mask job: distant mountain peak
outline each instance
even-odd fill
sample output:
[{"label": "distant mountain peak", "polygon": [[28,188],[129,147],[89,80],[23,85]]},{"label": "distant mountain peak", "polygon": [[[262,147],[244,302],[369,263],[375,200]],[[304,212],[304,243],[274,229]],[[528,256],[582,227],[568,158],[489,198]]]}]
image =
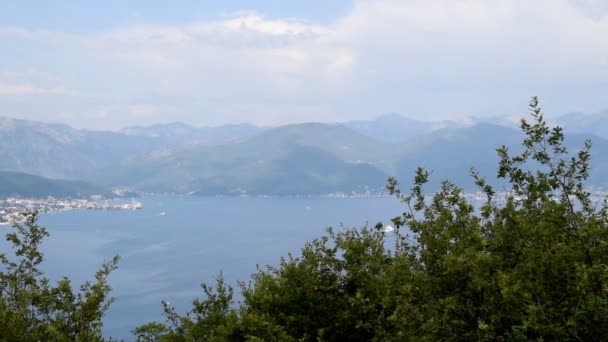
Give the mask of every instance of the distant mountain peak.
[{"label": "distant mountain peak", "polygon": [[427,133],[433,130],[433,124],[429,122],[420,121],[403,116],[399,114],[389,113],[380,116],[374,120],[359,120],[346,122],[344,125],[359,133],[378,140],[393,143],[401,142],[412,139],[416,137]]},{"label": "distant mountain peak", "polygon": [[554,118],[555,123],[563,127],[566,131],[566,133],[581,133],[590,134],[606,138],[608,137],[608,110],[603,110],[593,113],[571,112],[558,117]]}]

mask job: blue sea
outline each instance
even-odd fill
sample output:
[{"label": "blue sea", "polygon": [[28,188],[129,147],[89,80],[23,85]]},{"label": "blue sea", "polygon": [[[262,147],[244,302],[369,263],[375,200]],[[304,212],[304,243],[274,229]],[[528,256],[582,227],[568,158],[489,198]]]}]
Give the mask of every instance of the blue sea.
[{"label": "blue sea", "polygon": [[384,198],[346,199],[314,198],[227,198],[183,197],[145,197],[138,200],[143,204],[143,210],[125,211],[94,211],[82,210],[43,214],[39,222],[48,229],[51,235],[43,244],[45,259],[43,269],[52,280],[65,276],[72,278],[74,287],[91,278],[102,262],[118,254],[121,258],[119,269],[109,277],[115,300],[103,321],[105,336],[133,340],[130,331],[136,326],[152,321],[163,321],[161,300],[168,301],[184,314],[193,299],[202,294],[200,286],[201,282],[212,283],[220,271],[231,284],[236,285],[236,280],[248,280],[250,274],[256,270],[256,265],[275,265],[290,252],[297,256],[304,243],[322,235],[327,227],[375,225],[379,221],[386,223],[404,210],[398,199]]}]

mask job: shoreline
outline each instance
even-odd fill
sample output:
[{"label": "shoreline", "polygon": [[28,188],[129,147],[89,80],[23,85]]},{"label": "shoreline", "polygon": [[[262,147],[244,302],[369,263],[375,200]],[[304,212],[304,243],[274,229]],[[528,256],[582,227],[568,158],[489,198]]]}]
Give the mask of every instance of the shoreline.
[{"label": "shoreline", "polygon": [[90,199],[76,199],[66,198],[60,199],[51,197],[45,198],[25,198],[9,197],[0,199],[0,225],[10,225],[14,222],[20,223],[24,221],[23,213],[32,212],[45,213],[78,210],[106,210],[110,211],[121,210],[138,210],[143,208],[141,202],[132,200],[131,203],[124,203],[120,204],[114,203],[109,199],[94,198]]}]

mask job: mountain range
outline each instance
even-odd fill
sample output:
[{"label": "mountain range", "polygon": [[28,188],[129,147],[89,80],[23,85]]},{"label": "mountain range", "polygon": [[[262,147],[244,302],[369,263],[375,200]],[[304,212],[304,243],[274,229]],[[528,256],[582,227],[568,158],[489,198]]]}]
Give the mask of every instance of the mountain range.
[{"label": "mountain range", "polygon": [[23,172],[51,178],[82,179],[90,177],[94,170],[114,164],[130,156],[147,153],[163,146],[163,142],[158,139],[143,137],[135,137],[115,132],[101,131],[78,130],[62,124],[51,124],[0,117],[0,170]]},{"label": "mountain range", "polygon": [[148,126],[135,126],[122,129],[119,132],[128,136],[137,137],[145,137],[159,140],[166,144],[176,144],[195,141],[218,142],[234,140],[252,136],[268,128],[245,123],[237,124],[229,124],[218,127],[195,127],[179,122],[164,124],[159,124]]},{"label": "mountain range", "polygon": [[[469,121],[465,123],[452,121],[422,122],[392,114],[367,121],[353,121],[336,124],[307,123],[274,127],[260,127],[248,124],[242,124],[213,127],[194,127],[181,123],[164,124],[126,128],[119,131],[97,131],[76,129],[60,124],[49,124],[0,117],[0,170],[23,173],[56,179],[88,181],[108,188],[120,186],[147,192],[210,195],[316,195],[338,192],[381,192],[388,176],[395,176],[407,184],[417,166],[423,166],[433,171],[429,188],[436,189],[441,179],[448,178],[469,189],[473,186],[468,174],[469,168],[474,166],[490,179],[496,172],[497,158],[495,149],[504,144],[517,151],[523,137],[510,120],[502,118]],[[550,121],[565,126],[568,146],[575,152],[587,136],[593,139],[592,184],[599,186],[608,185],[603,175],[608,169],[608,112],[593,114],[568,114]],[[0,186],[8,189],[10,180],[15,178],[7,177]]]}]

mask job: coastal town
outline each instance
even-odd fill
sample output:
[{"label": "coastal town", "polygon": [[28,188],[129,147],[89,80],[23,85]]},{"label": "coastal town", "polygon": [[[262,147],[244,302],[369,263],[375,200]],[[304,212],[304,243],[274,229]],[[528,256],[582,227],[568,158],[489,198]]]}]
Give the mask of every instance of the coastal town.
[{"label": "coastal town", "polygon": [[6,225],[15,222],[22,222],[24,218],[23,213],[30,212],[36,212],[40,213],[83,209],[90,210],[135,210],[142,209],[142,203],[135,201],[118,204],[101,197],[93,196],[88,199],[78,199],[64,198],[60,199],[51,197],[45,198],[22,198],[16,197],[0,198],[0,225]]},{"label": "coastal town", "polygon": [[[56,198],[52,197],[42,198],[34,198],[16,197],[0,198],[0,225],[7,225],[16,222],[22,222],[25,218],[23,214],[30,212],[36,212],[41,213],[74,210],[138,210],[143,208],[141,202],[132,199],[130,202],[119,203],[100,196],[92,196],[87,199],[65,198]],[[351,198],[373,198],[394,197],[385,192],[377,191],[376,192],[368,191],[364,193],[343,193],[339,192],[318,196],[322,198],[342,199]],[[589,188],[590,199],[594,203],[600,203],[608,199],[608,191],[603,188]],[[486,197],[485,193],[479,191],[477,192],[466,192],[462,194],[470,203],[479,204],[485,201]],[[499,201],[504,200],[511,195],[506,192],[496,192],[494,199]],[[308,198],[313,196],[295,196],[297,198],[304,197]],[[255,197],[273,197],[271,196],[261,195]],[[429,199],[433,196],[429,193],[426,197]],[[124,195],[115,191],[115,195]],[[249,197],[246,194],[239,197]],[[515,199],[520,199],[516,195]]]}]

